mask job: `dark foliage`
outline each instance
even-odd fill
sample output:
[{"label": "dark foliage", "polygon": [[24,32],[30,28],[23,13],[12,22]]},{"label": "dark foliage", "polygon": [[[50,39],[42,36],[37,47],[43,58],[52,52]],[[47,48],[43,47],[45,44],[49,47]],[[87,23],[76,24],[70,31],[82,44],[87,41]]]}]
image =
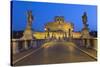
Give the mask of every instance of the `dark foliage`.
[{"label": "dark foliage", "polygon": [[12,31],[11,33],[11,37],[14,38],[21,38],[23,35],[23,31]]}]

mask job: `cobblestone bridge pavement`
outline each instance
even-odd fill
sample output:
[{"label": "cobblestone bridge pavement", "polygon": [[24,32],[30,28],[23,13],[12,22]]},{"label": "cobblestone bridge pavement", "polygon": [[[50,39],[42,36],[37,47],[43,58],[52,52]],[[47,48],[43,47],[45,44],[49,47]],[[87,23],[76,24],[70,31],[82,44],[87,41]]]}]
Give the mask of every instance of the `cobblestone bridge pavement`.
[{"label": "cobblestone bridge pavement", "polygon": [[[62,42],[58,41],[60,42],[51,41],[51,42],[46,43],[39,49],[28,56],[15,63],[14,66],[25,65],[31,65],[46,64],[50,64],[61,63],[65,63],[80,62],[93,61],[97,61],[95,59],[90,56],[79,49],[78,49],[76,45],[71,42]],[[29,52],[28,50],[28,53],[33,52],[32,51],[32,50]]]}]

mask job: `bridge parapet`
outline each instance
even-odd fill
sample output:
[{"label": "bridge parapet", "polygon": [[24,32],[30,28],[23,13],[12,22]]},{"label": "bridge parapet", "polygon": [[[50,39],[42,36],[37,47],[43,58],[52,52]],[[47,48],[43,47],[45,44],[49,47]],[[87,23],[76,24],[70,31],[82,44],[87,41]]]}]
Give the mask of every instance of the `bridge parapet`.
[{"label": "bridge parapet", "polygon": [[31,48],[37,48],[41,47],[42,44],[45,43],[46,40],[44,39],[35,39],[31,40],[17,39],[12,39],[11,42],[11,52],[12,54],[16,54],[23,51],[27,50]]},{"label": "bridge parapet", "polygon": [[75,38],[72,40],[75,44],[76,43],[77,46],[82,46],[87,48],[91,48],[97,51],[97,38],[87,38],[89,39],[83,38]]}]

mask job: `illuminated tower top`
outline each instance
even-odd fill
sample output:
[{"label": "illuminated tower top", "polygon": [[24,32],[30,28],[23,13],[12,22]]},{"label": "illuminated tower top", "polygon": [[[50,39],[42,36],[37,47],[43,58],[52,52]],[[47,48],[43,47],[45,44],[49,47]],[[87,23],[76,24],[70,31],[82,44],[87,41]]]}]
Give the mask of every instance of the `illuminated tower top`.
[{"label": "illuminated tower top", "polygon": [[55,22],[61,23],[64,22],[64,17],[62,16],[55,16]]}]

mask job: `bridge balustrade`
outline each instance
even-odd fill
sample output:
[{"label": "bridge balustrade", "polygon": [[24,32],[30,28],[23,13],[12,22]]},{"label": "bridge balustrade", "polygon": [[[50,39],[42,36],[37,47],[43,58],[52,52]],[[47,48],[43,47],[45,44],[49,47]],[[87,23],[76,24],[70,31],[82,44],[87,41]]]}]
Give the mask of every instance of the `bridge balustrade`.
[{"label": "bridge balustrade", "polygon": [[12,39],[11,42],[11,53],[15,54],[29,49],[32,48],[37,48],[41,47],[42,44],[45,43],[46,40],[44,39],[38,39],[28,40],[16,39]]},{"label": "bridge balustrade", "polygon": [[78,46],[86,47],[87,48],[91,48],[97,50],[97,38],[87,38],[89,39],[83,38],[75,38],[71,40]]}]

